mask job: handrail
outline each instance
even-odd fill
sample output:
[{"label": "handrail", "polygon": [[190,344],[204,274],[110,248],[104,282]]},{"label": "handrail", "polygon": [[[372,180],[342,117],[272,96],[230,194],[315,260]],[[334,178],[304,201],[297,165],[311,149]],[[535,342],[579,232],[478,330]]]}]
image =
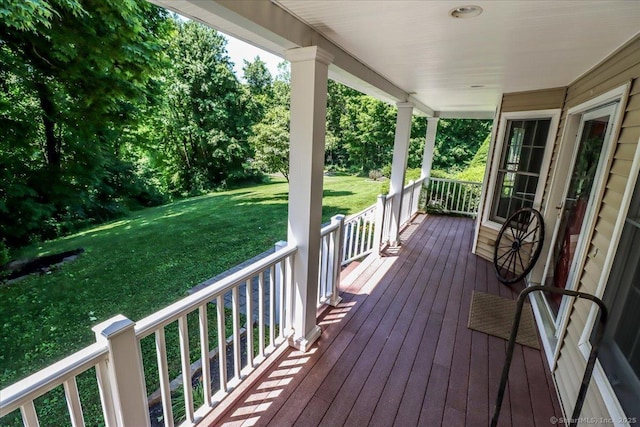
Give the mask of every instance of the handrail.
[{"label": "handrail", "polygon": [[9,386],[3,389],[0,401],[0,417],[7,415],[26,403],[32,401],[42,395],[63,383],[67,379],[78,375],[103,361],[107,360],[108,354],[108,349],[106,345],[101,343],[95,343],[87,347]]},{"label": "handrail", "polygon": [[340,223],[330,223],[321,228],[321,237],[323,237],[338,229],[340,227]]},{"label": "handrail", "polygon": [[345,218],[345,222],[352,221],[368,214],[376,208],[376,204],[375,203],[370,206],[357,213],[350,215]]},{"label": "handrail", "polygon": [[521,291],[518,297],[516,311],[513,322],[499,388],[493,415],[491,421],[491,427],[496,427],[498,422],[502,403],[508,380],[509,372],[520,322],[522,312],[525,301],[529,293],[536,292],[547,292],[569,296],[576,298],[582,298],[590,301],[598,305],[600,313],[600,318],[594,341],[592,344],[590,353],[574,408],[570,423],[570,427],[575,427],[579,420],[582,408],[588,389],[600,344],[603,337],[608,315],[607,307],[601,299],[590,294],[583,292],[564,289],[547,286],[536,285],[530,286]]},{"label": "handrail", "polygon": [[186,312],[191,312],[207,301],[211,300],[235,287],[237,285],[251,278],[267,268],[276,264],[297,251],[297,246],[293,245],[287,245],[286,247],[252,264],[189,296],[168,306],[157,312],[138,321],[135,327],[136,336],[141,339],[155,332],[156,329],[167,325],[178,319]]},{"label": "handrail", "polygon": [[440,178],[430,178],[427,193],[427,199],[426,210],[440,212],[466,215],[477,216],[480,199],[482,183],[470,181],[460,181],[452,179]]},{"label": "handrail", "polygon": [[459,180],[446,178],[438,178],[430,177],[429,179],[430,181],[443,182],[453,182],[462,184],[481,185],[482,185],[482,182],[472,181]]}]

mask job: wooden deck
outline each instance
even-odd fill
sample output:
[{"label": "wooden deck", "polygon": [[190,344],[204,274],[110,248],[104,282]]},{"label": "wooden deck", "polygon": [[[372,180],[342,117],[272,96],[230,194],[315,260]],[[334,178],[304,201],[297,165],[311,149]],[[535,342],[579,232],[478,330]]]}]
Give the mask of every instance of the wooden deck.
[{"label": "wooden deck", "polygon": [[[288,349],[281,356],[228,411],[209,425],[347,426],[488,426],[493,409],[506,349],[506,341],[466,328],[470,302],[473,289],[514,298],[517,292],[498,283],[491,264],[470,253],[474,223],[470,219],[421,215],[403,232],[403,244],[400,251],[375,260],[356,277],[343,283],[342,303],[325,311],[319,320],[324,334],[308,354]],[[546,362],[540,351],[517,345],[501,414],[500,426],[549,426],[551,416],[562,417]]]}]

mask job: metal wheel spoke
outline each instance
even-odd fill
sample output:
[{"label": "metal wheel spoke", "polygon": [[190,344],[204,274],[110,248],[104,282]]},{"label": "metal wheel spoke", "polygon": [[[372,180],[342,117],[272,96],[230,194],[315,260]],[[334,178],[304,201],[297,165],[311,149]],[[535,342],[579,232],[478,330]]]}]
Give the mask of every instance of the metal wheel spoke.
[{"label": "metal wheel spoke", "polygon": [[525,271],[526,269],[524,265],[524,263],[520,254],[520,251],[517,252],[517,253],[522,270]]},{"label": "metal wheel spoke", "polygon": [[[504,268],[505,264],[508,262],[510,262],[510,258],[512,257],[507,257],[503,262],[500,267],[499,270],[505,269]],[[513,252],[511,251],[506,253],[507,255],[511,255]],[[507,268],[508,270],[508,267]]]},{"label": "metal wheel spoke", "polygon": [[537,243],[541,241],[540,240],[537,240],[533,241],[526,241],[521,243],[521,245],[532,245]]},{"label": "metal wheel spoke", "polygon": [[514,232],[514,228],[510,226],[509,225],[509,229],[510,231],[514,241],[517,240],[517,237],[515,233]]},{"label": "metal wheel spoke", "polygon": [[512,251],[510,250],[508,251],[507,251],[503,254],[498,257],[497,260],[499,260],[510,254]]},{"label": "metal wheel spoke", "polygon": [[[536,216],[532,214],[530,214],[530,218],[529,221],[526,226],[522,230],[522,235],[524,235],[531,226],[531,225],[536,218]],[[526,237],[521,237],[521,239],[524,239]],[[527,236],[529,235],[528,233]]]},{"label": "metal wheel spoke", "polygon": [[533,234],[537,231],[538,231],[539,227],[535,227],[535,228],[524,236],[523,236],[522,240],[524,240],[528,237]]}]

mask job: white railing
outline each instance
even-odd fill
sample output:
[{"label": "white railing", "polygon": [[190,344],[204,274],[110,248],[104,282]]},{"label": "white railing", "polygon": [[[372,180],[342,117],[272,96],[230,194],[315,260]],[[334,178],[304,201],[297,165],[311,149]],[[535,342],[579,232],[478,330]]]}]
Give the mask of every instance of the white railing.
[{"label": "white railing", "polygon": [[[193,424],[197,415],[204,415],[234,388],[273,351],[287,339],[292,323],[292,258],[296,251],[295,246],[287,246],[228,277],[138,322],[135,329],[138,341],[151,334],[155,334],[156,350],[165,424],[172,427],[173,423],[170,383],[164,333],[167,326],[177,321],[180,339],[180,355],[186,422]],[[200,357],[203,362],[210,360],[209,340],[209,310],[214,307],[216,322],[212,325],[216,329],[219,388],[212,391],[210,363],[202,363],[202,388],[204,405],[194,409],[187,315],[197,311],[199,330]],[[225,297],[231,294],[231,335],[227,336]],[[252,292],[257,283],[257,307],[254,307],[255,299]],[[233,373],[228,379],[228,367]],[[257,348],[253,347],[257,337]],[[226,364],[230,361],[233,369]]]},{"label": "white railing", "polygon": [[[145,337],[154,336],[157,365],[153,369],[158,373],[164,426],[173,426],[172,388],[170,362],[180,366],[186,418],[186,425],[193,425],[196,419],[205,415],[272,352],[286,341],[291,332],[292,320],[292,263],[297,247],[287,246],[272,254],[217,282],[143,319],[136,324],[121,314],[94,327],[97,342],[74,354],[0,391],[0,419],[20,408],[23,425],[30,427],[40,426],[34,400],[63,384],[71,424],[75,427],[85,425],[81,401],[76,381],[77,376],[95,367],[104,421],[107,426],[149,426],[149,411],[143,364],[141,346]],[[202,394],[203,404],[198,408],[194,407],[192,358],[200,359]],[[177,343],[180,362],[168,359],[168,342],[165,338],[165,330],[177,324],[178,336]],[[212,389],[211,361],[217,362],[217,390]],[[217,349],[210,351],[209,340],[212,335],[217,339]],[[197,340],[199,349],[192,354],[189,343]],[[198,334],[189,334],[190,327],[198,329]],[[230,296],[230,309],[225,299]]]},{"label": "white railing", "polygon": [[426,211],[468,215],[473,217],[477,216],[482,184],[478,182],[460,181],[438,178],[431,178],[426,193],[427,198],[426,203]]},{"label": "white railing", "polygon": [[[0,391],[0,418],[4,417],[19,408],[24,426],[39,426],[39,421],[34,404],[34,400],[44,395],[58,386],[63,385],[69,415],[73,426],[85,426],[76,379],[77,376],[94,368],[100,384],[106,382],[106,368],[108,357],[108,347],[104,344],[97,343],[77,352],[43,370],[36,373]],[[105,400],[109,397],[101,393],[102,407],[106,408],[110,406]],[[105,420],[112,420],[115,414],[105,410],[104,415]]]},{"label": "white railing", "polygon": [[339,289],[340,272],[342,263],[343,243],[343,237],[345,229],[345,215],[337,215],[331,218],[331,223],[321,229],[321,238],[319,264],[317,305],[320,306],[324,304],[335,306],[340,302]]},{"label": "white railing", "polygon": [[412,181],[402,189],[402,193],[391,195],[379,195],[377,203],[375,206],[375,218],[373,246],[377,248],[381,248],[390,242],[391,229],[392,225],[392,206],[396,198],[401,198],[400,215],[398,221],[400,230],[404,227],[418,211],[424,178],[416,181]]},{"label": "white railing", "polygon": [[376,206],[376,218],[374,234],[374,247],[378,248],[378,250],[389,242],[390,237],[392,214],[392,210],[391,210],[394,199],[397,195],[379,195]]},{"label": "white railing", "polygon": [[410,181],[409,184],[404,187],[402,193],[402,199],[400,217],[400,228],[402,228],[413,216],[417,211],[421,192],[424,179],[420,179],[416,181]]},{"label": "white railing", "polygon": [[374,235],[376,216],[376,206],[375,204],[362,211],[346,218],[344,222],[344,240],[342,258],[341,264],[344,265],[352,261],[360,258],[370,253],[374,250]]}]

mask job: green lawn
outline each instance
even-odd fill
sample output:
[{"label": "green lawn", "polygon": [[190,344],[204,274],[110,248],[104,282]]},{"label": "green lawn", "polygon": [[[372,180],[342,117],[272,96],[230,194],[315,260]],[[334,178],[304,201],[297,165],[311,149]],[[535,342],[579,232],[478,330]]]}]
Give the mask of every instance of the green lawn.
[{"label": "green lawn", "polygon": [[[31,277],[10,285],[0,286],[0,312],[2,316],[0,327],[0,388],[5,386],[95,341],[90,326],[119,313],[136,321],[182,297],[189,288],[271,247],[275,242],[286,238],[287,201],[287,183],[281,179],[273,179],[271,183],[210,194],[136,212],[128,217],[63,238],[26,248],[22,256],[42,255],[78,248],[86,249],[80,258],[49,274]],[[376,195],[380,192],[380,183],[371,182],[360,177],[337,176],[325,178],[323,221],[338,213],[354,213],[374,203]]]}]

